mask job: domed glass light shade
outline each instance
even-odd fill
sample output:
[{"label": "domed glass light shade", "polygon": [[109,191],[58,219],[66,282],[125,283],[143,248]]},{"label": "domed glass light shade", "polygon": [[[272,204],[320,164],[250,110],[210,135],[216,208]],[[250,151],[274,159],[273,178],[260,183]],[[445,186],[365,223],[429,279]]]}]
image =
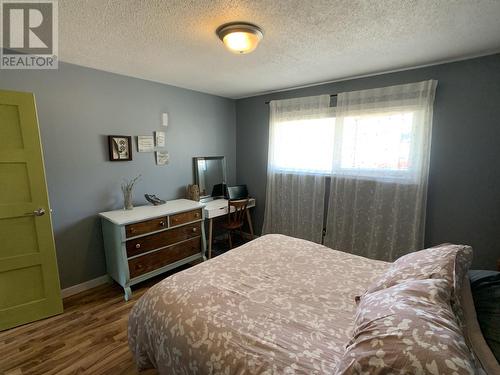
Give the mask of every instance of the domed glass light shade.
[{"label": "domed glass light shade", "polygon": [[238,54],[246,54],[254,51],[263,37],[262,30],[255,25],[246,23],[233,23],[229,24],[226,24],[219,27],[216,32],[218,36],[229,51]]}]

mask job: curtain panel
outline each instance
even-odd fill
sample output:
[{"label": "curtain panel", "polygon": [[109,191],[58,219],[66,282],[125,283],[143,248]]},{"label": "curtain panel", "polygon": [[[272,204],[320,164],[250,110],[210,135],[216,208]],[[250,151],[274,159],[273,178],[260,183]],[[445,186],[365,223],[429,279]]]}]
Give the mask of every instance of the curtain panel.
[{"label": "curtain panel", "polygon": [[339,94],[337,99],[335,140],[326,229],[325,246],[376,259],[391,261],[402,255],[423,248],[432,127],[433,105],[437,81],[432,80],[422,82]]},{"label": "curtain panel", "polygon": [[334,132],[332,111],[329,95],[317,96],[284,100],[270,102],[270,119],[266,202],[263,229],[263,233],[280,233],[320,243],[322,239],[323,219],[325,204],[325,179],[331,164],[331,150],[333,146],[333,136]]}]

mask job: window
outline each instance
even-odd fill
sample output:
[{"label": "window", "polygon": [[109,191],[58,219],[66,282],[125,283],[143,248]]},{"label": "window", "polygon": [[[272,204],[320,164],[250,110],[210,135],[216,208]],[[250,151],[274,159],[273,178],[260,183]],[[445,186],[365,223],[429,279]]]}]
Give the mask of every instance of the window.
[{"label": "window", "polygon": [[401,112],[397,113],[387,113],[356,116],[351,116],[344,118],[342,130],[339,134],[340,138],[336,145],[338,152],[335,164],[335,172],[348,175],[352,174],[364,176],[385,177],[406,177],[412,173],[415,161],[411,151],[416,140],[413,123],[415,112]]},{"label": "window", "polygon": [[318,118],[284,121],[277,123],[274,129],[274,150],[273,165],[276,170],[280,171],[319,174],[337,174],[376,178],[393,178],[404,179],[411,178],[416,166],[416,156],[411,154],[415,150],[416,134],[414,127],[415,111],[383,113],[345,117],[343,122],[342,129],[335,129],[335,117]]},{"label": "window", "polygon": [[276,170],[316,173],[330,173],[332,169],[335,126],[335,120],[332,116],[323,118],[317,118],[277,122],[274,128],[274,145],[273,166]]}]

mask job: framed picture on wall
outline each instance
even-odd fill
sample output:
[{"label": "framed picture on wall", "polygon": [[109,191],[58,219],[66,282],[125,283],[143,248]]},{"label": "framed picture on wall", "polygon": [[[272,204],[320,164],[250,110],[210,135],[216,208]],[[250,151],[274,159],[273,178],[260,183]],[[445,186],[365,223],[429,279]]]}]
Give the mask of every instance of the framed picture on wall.
[{"label": "framed picture on wall", "polygon": [[110,135],[108,136],[109,158],[110,161],[128,161],[132,160],[132,145],[131,136]]},{"label": "framed picture on wall", "polygon": [[154,140],[153,136],[138,136],[137,143],[137,151],[140,152],[153,152],[154,150]]}]

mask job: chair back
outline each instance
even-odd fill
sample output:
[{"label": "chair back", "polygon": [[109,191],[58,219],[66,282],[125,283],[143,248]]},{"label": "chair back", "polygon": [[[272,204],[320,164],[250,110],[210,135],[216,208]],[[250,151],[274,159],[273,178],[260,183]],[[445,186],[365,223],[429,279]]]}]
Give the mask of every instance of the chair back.
[{"label": "chair back", "polygon": [[233,228],[239,228],[243,226],[244,222],[249,199],[235,200],[228,200],[228,227]]}]

